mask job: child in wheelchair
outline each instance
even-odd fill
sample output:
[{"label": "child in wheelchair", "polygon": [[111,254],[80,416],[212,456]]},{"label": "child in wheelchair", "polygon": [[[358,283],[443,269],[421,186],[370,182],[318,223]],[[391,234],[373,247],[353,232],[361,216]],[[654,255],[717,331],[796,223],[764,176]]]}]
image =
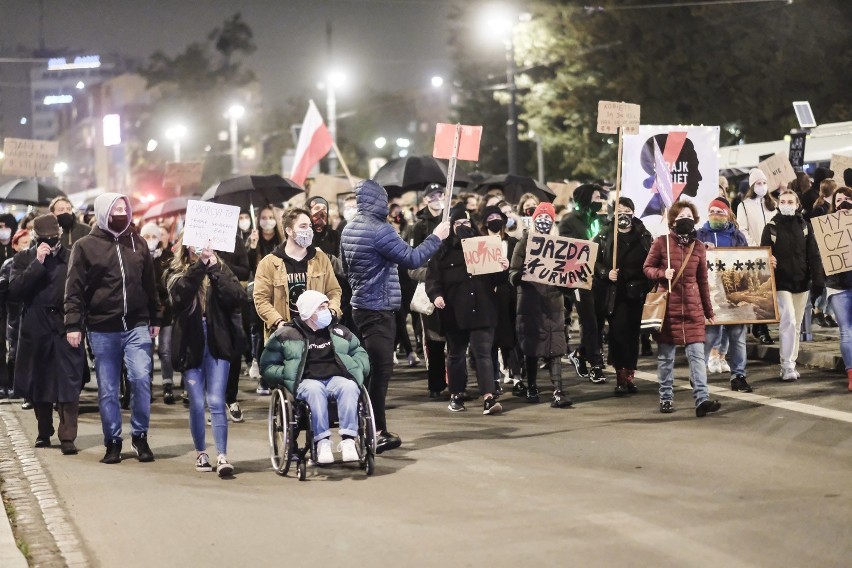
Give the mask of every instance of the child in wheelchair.
[{"label": "child in wheelchair", "polygon": [[339,421],[339,433],[342,439],[338,447],[343,462],[360,461],[355,439],[358,435],[358,407],[360,388],[369,374],[369,361],[367,353],[353,333],[335,320],[330,311],[328,298],[318,291],[305,290],[295,302],[298,312],[291,321],[279,327],[267,342],[260,361],[263,376],[267,383],[284,388],[309,405],[318,465],[334,463],[330,436],[328,402],[331,397],[336,401]]}]

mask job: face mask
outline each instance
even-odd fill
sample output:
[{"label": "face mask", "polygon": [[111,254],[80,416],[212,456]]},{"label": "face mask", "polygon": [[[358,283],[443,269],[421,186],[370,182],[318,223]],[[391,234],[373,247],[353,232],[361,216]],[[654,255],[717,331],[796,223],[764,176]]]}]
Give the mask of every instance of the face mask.
[{"label": "face mask", "polygon": [[12,233],[10,228],[0,228],[0,240],[5,241],[7,241],[11,239]]},{"label": "face mask", "polygon": [[344,209],[343,218],[348,222],[353,220],[357,214],[357,208],[353,207],[348,207]]},{"label": "face mask", "polygon": [[51,247],[51,249],[55,249],[59,243],[59,237],[38,238],[38,244],[44,243]]},{"label": "face mask", "polygon": [[312,244],[313,237],[314,235],[311,229],[306,230],[294,231],[293,239],[295,243],[302,248],[306,248]]},{"label": "face mask", "polygon": [[238,222],[238,226],[240,230],[244,232],[248,232],[250,230],[251,226],[251,220],[249,219],[240,219]]},{"label": "face mask", "polygon": [[276,225],[276,221],[273,219],[264,219],[259,222],[260,226],[263,230],[270,231],[274,229]]},{"label": "face mask", "polygon": [[768,189],[767,185],[763,184],[758,184],[754,186],[754,192],[758,197],[763,198],[766,194],[768,190]]},{"label": "face mask", "polygon": [[67,231],[71,229],[74,223],[74,216],[70,213],[63,213],[56,216],[59,225],[63,230]]},{"label": "face mask", "polygon": [[844,201],[837,205],[836,209],[841,210],[845,210],[852,209],[852,202],[848,201]]},{"label": "face mask", "polygon": [[602,207],[602,203],[598,201],[594,201],[590,203],[589,207],[589,211],[593,213],[597,213],[601,211]]},{"label": "face mask", "polygon": [[618,214],[618,227],[621,229],[626,229],[631,227],[632,223],[633,215],[631,214]]},{"label": "face mask", "polygon": [[330,324],[332,320],[332,316],[330,310],[326,309],[322,309],[316,313],[317,318],[316,321],[316,325],[320,328],[326,328]]},{"label": "face mask", "polygon": [[158,242],[160,241],[150,241],[146,240],[146,241],[149,251],[154,252],[157,248],[160,243]]},{"label": "face mask", "polygon": [[511,230],[515,228],[516,224],[516,220],[512,217],[508,217],[506,223],[506,228],[507,230]]},{"label": "face mask", "polygon": [[119,233],[123,232],[128,226],[128,215],[111,215],[108,222],[108,228],[114,232]]},{"label": "face mask", "polygon": [[196,257],[200,256],[203,251],[203,247],[201,247],[195,246],[197,247],[192,247],[192,250]]},{"label": "face mask", "polygon": [[710,215],[708,221],[711,228],[715,230],[720,230],[726,228],[728,224],[728,219],[724,216],[714,215]]},{"label": "face mask", "polygon": [[680,235],[687,235],[691,233],[694,229],[695,223],[693,219],[683,218],[675,220],[675,232]]},{"label": "face mask", "polygon": [[403,214],[400,212],[395,213],[397,214],[392,214],[390,217],[391,221],[397,224],[401,223],[403,219]]},{"label": "face mask", "polygon": [[445,204],[443,199],[436,199],[429,202],[427,206],[431,211],[435,212],[439,212],[443,210]]},{"label": "face mask", "polygon": [[539,215],[539,217],[535,219],[534,224],[536,229],[539,233],[546,234],[550,233],[553,226],[553,220],[549,216],[545,215]]},{"label": "face mask", "polygon": [[504,224],[502,219],[495,219],[485,223],[488,230],[494,233],[498,233],[503,228]]},{"label": "face mask", "polygon": [[461,225],[454,229],[457,237],[460,239],[470,238],[475,236],[475,232],[472,227]]},{"label": "face mask", "polygon": [[525,209],[524,210],[524,215],[528,217],[532,217],[532,216],[535,212],[536,207],[529,207]]},{"label": "face mask", "polygon": [[797,206],[793,204],[780,204],[778,207],[779,213],[786,216],[791,216],[796,214]]}]

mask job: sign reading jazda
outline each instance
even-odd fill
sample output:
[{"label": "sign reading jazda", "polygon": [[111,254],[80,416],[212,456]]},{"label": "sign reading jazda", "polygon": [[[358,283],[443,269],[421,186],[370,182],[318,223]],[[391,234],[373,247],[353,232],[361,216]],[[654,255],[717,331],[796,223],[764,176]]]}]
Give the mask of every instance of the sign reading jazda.
[{"label": "sign reading jazda", "polygon": [[537,234],[530,234],[527,244],[525,263],[521,280],[571,288],[591,289],[593,272],[598,250],[598,244],[592,241]]}]

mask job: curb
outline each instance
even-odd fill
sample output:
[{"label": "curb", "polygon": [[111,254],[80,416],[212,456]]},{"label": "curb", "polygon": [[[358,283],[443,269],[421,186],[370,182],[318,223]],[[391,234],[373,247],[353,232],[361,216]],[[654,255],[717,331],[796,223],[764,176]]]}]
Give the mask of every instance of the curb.
[{"label": "curb", "polygon": [[[839,353],[839,346],[836,342],[832,351],[816,349],[808,349],[804,347],[808,344],[803,343],[798,356],[797,363],[810,367],[832,371],[842,371],[846,369],[842,358]],[[780,361],[780,349],[777,344],[769,346],[753,344],[747,344],[747,359],[760,360],[765,362],[778,364]]]}]

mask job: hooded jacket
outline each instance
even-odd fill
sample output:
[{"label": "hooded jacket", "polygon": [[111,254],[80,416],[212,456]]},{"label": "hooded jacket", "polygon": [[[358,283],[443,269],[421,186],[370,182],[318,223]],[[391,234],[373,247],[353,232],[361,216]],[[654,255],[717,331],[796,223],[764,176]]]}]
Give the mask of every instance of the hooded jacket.
[{"label": "hooded jacket", "polygon": [[386,219],[389,211],[387,193],[382,186],[371,180],[364,180],[356,186],[357,215],[344,229],[341,240],[341,254],[346,274],[353,291],[352,303],[353,308],[380,311],[395,311],[401,307],[401,293],[397,265],[405,269],[413,269],[424,265],[440,246],[441,241],[436,235],[430,235],[416,248],[410,247],[396,232]]},{"label": "hooded jacket", "polygon": [[727,223],[725,228],[719,229],[714,229],[710,227],[709,222],[706,222],[697,232],[697,239],[702,242],[712,244],[716,247],[749,247],[747,237],[732,223]]},{"label": "hooded jacket", "polygon": [[[104,193],[96,198],[94,206],[97,224],[90,234],[76,242],[71,253],[65,290],[65,326],[67,332],[83,331],[84,326],[88,331],[105,332],[127,331],[142,325],[161,326],[161,307],[155,281],[155,276],[152,257],[144,240],[129,227],[132,214],[127,197],[117,193]],[[127,204],[128,224],[121,232],[115,232],[108,227],[109,214],[118,199],[124,199]]]}]

